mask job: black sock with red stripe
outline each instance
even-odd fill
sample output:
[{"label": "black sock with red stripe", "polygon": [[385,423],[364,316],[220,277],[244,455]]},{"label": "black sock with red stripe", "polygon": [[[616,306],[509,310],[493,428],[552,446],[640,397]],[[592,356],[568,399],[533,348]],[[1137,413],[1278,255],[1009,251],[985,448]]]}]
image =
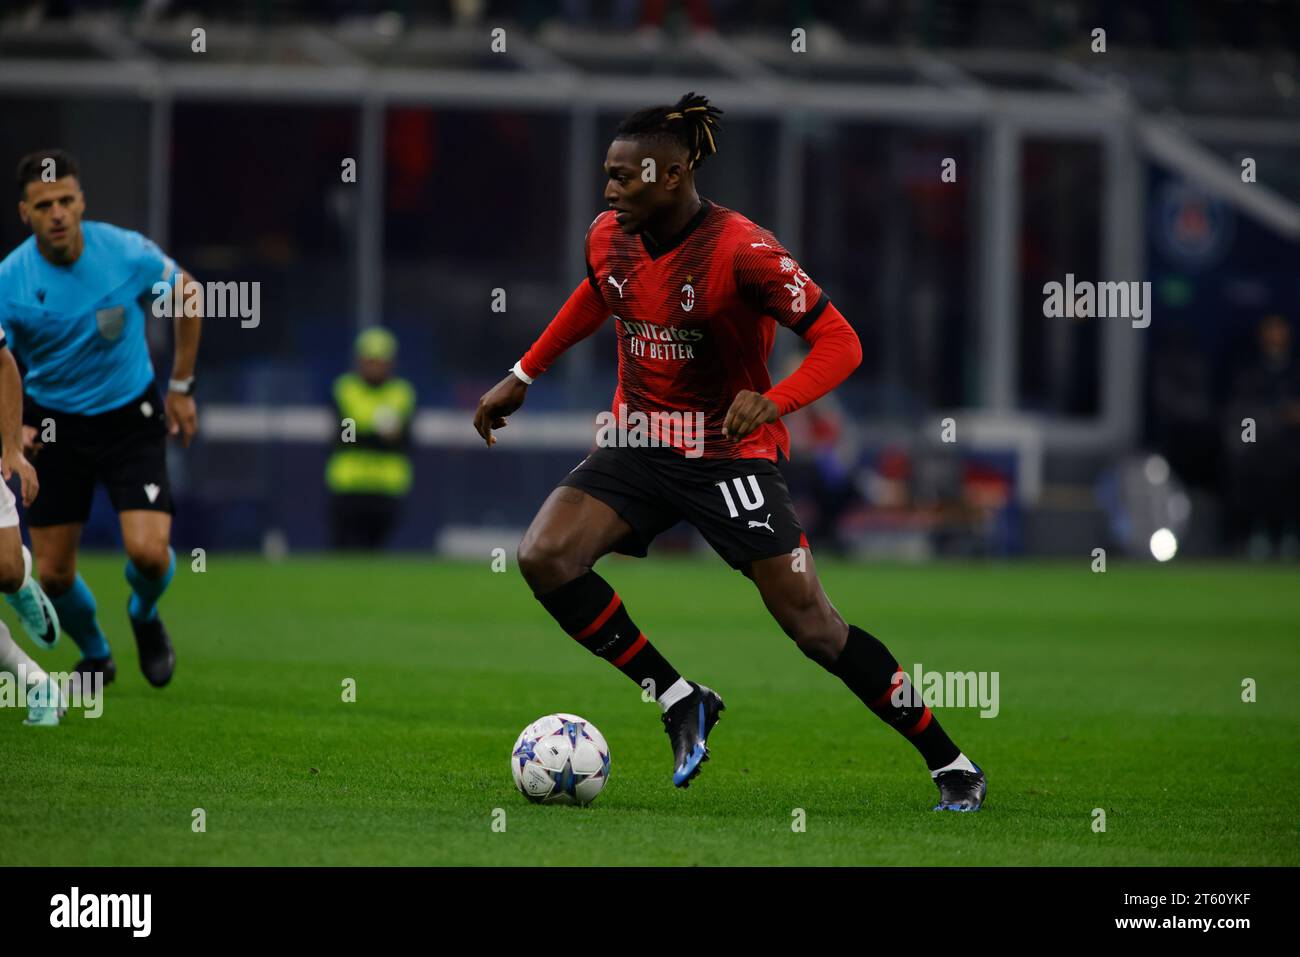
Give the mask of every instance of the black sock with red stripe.
[{"label": "black sock with red stripe", "polygon": [[[682,677],[659,653],[631,620],[622,601],[607,582],[593,571],[588,572],[548,593],[538,596],[540,602],[566,632],[590,651],[609,662],[643,688],[651,687],[656,698]],[[646,680],[654,682],[647,687]]]},{"label": "black sock with red stripe", "polygon": [[905,737],[922,755],[931,771],[944,767],[956,760],[961,752],[943,730],[929,708],[925,705],[894,657],[878,639],[856,626],[850,625],[846,644],[838,660],[827,669],[837,676],[879,717]]}]

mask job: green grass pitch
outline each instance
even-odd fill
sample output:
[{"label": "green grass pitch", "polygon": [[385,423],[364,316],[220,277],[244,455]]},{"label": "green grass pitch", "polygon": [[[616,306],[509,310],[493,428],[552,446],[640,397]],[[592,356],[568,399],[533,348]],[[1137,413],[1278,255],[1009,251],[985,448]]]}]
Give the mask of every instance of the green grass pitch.
[{"label": "green grass pitch", "polygon": [[[176,678],[163,692],[144,684],[127,624],[120,558],[89,556],[82,562],[120,666],[99,720],[72,713],[58,729],[24,728],[21,711],[0,710],[0,865],[542,865],[546,864],[1165,865],[1300,864],[1300,832],[1290,792],[1300,773],[1300,593],[1294,570],[1250,566],[1121,565],[1093,575],[1087,559],[1071,564],[891,566],[824,562],[819,570],[843,616],[882,637],[907,668],[1000,672],[1000,715],[982,720],[974,710],[936,712],[957,743],[986,768],[991,788],[984,811],[965,815],[931,813],[935,792],[919,756],[778,632],[747,580],[712,559],[605,560],[600,569],[624,598],[635,621],[680,670],[720,691],[729,709],[711,738],[712,759],[688,791],[671,787],[671,754],[657,712],[625,678],[562,635],[531,597],[516,571],[419,559],[293,559],[279,564],[213,554],[203,575],[182,566],[162,608],[179,654]],[[512,741],[526,723],[550,711],[575,711],[597,724],[612,746],[611,779],[589,808],[530,805],[513,790],[508,763]],[[70,669],[76,652],[65,635],[45,667]],[[1241,701],[1245,678],[1257,681],[1257,703]],[[346,678],[356,680],[356,703],[341,700]],[[206,832],[191,829],[196,807],[206,813]],[[1094,808],[1105,810],[1105,833],[1093,831]],[[792,830],[796,808],[805,811],[806,830]]]}]

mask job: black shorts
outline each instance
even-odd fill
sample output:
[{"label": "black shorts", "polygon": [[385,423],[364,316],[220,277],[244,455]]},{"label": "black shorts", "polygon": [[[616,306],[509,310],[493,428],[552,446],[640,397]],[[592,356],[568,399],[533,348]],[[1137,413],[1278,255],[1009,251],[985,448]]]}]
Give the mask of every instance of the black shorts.
[{"label": "black shorts", "polygon": [[[89,518],[96,481],[104,483],[116,512],[134,509],[174,512],[166,465],[167,431],[163,401],[152,383],[140,396],[123,406],[95,415],[79,415],[47,409],[29,400],[24,408],[24,423],[37,429],[36,441],[44,443],[31,458],[40,482],[39,494],[25,513],[28,525],[36,527],[85,522]],[[53,441],[43,441],[47,434],[52,422]]]},{"label": "black shorts", "polygon": [[792,552],[808,544],[794,510],[785,480],[775,464],[767,459],[690,459],[668,448],[609,448],[596,449],[559,484],[579,489],[608,505],[632,527],[632,532],[614,547],[618,553],[644,557],[653,538],[684,519],[699,531],[716,552],[734,568],[745,569],[751,562]]}]

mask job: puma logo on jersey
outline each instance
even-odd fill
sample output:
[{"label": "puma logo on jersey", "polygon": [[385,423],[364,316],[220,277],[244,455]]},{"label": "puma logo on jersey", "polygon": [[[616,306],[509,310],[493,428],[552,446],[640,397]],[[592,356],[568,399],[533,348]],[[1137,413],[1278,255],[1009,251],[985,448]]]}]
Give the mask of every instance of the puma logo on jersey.
[{"label": "puma logo on jersey", "polygon": [[622,283],[617,282],[611,273],[607,277],[607,281],[617,289],[618,289],[621,300],[623,297],[623,287],[626,283],[628,279],[624,279]]},{"label": "puma logo on jersey", "polygon": [[770,514],[769,512],[762,523],[754,520],[748,520],[748,529],[759,528],[767,528],[768,531],[774,534],[774,530],[770,525]]},{"label": "puma logo on jersey", "polygon": [[751,248],[772,248],[769,244],[765,242],[751,243]]},{"label": "puma logo on jersey", "polygon": [[155,502],[160,492],[160,486],[153,483],[148,483],[143,486],[146,495],[150,503]]}]

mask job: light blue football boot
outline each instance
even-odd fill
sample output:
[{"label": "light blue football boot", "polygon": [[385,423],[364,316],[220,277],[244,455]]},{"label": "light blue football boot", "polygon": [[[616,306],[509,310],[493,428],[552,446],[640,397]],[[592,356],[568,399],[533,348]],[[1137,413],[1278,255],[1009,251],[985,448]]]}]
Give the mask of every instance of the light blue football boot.
[{"label": "light blue football boot", "polygon": [[25,584],[17,592],[5,594],[5,598],[16,613],[27,635],[40,647],[47,650],[55,648],[60,632],[60,625],[57,613],[51,601],[36,580],[29,575]]}]

